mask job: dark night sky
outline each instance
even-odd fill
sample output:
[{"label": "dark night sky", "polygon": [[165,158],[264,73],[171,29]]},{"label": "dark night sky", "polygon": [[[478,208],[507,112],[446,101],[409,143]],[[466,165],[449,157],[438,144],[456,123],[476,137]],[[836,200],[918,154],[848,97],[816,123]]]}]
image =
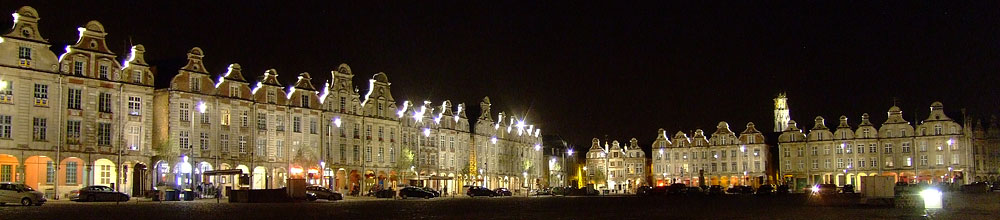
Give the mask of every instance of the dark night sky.
[{"label": "dark night sky", "polygon": [[[40,33],[51,41],[57,55],[78,37],[76,28],[93,19],[102,22],[109,33],[107,42],[123,57],[130,42],[145,44],[148,61],[159,67],[158,85],[170,80],[191,47],[198,46],[206,51],[206,66],[221,74],[229,63],[239,62],[249,80],[274,67],[287,85],[301,72],[310,72],[317,87],[330,77],[329,72],[340,63],[348,63],[356,73],[355,84],[366,90],[366,79],[378,72],[387,72],[397,101],[429,99],[437,103],[446,99],[476,107],[483,96],[491,96],[495,113],[504,110],[521,115],[528,111],[528,123],[538,124],[545,134],[559,134],[585,149],[592,137],[608,136],[621,141],[636,136],[642,145],[649,145],[661,127],[672,133],[697,129],[713,132],[718,121],[727,120],[737,133],[751,120],[764,132],[773,129],[772,97],[783,90],[789,93],[792,116],[802,127],[811,128],[813,116],[825,116],[828,126],[836,126],[836,118],[845,114],[856,124],[864,111],[871,114],[875,123],[883,122],[895,96],[910,121],[915,111],[922,120],[931,101],[941,100],[950,114],[958,117],[960,108],[968,108],[971,114],[987,115],[997,112],[1000,35],[1000,7],[995,0],[978,3],[908,1],[904,4],[856,2],[850,5],[725,3],[716,5],[667,4],[657,5],[593,5],[577,3],[507,3],[462,5],[466,2],[366,5],[344,2],[299,4],[246,1],[230,4],[175,3],[171,1],[148,3],[125,2],[114,4],[88,5],[83,2],[3,1],[0,10],[10,14],[23,5],[33,5],[42,16]],[[0,25],[9,27],[11,19],[4,19]]]}]

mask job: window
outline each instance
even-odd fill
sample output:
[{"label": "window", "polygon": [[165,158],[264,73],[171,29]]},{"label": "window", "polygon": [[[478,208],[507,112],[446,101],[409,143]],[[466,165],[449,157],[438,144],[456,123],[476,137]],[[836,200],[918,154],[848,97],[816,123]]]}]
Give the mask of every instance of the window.
[{"label": "window", "polygon": [[129,98],[128,96],[128,106],[129,114],[132,115],[141,115],[141,98],[139,97],[130,96]]},{"label": "window", "polygon": [[47,128],[47,120],[44,118],[33,118],[33,139],[37,141],[44,141],[46,140]]},{"label": "window", "polygon": [[378,161],[379,163],[383,163],[384,161],[384,149],[383,147],[379,147],[378,152]]},{"label": "window", "polygon": [[267,117],[266,113],[258,113],[257,118],[257,128],[261,130],[266,130],[267,121]]},{"label": "window", "polygon": [[84,67],[84,63],[81,61],[75,61],[73,70],[75,75],[81,76],[85,74],[83,74]]},{"label": "window", "polygon": [[943,159],[943,155],[936,155],[936,165],[943,165],[944,163]]},{"label": "window", "polygon": [[754,154],[753,152],[754,157],[759,157],[760,155],[760,150],[758,149],[754,149]]},{"label": "window", "polygon": [[66,169],[66,179],[65,177],[66,184],[73,185],[77,184],[77,162],[67,162]]},{"label": "window", "polygon": [[13,180],[13,168],[12,170],[13,165],[5,164],[4,165],[0,165],[0,181],[5,182],[12,182]]},{"label": "window", "polygon": [[869,145],[869,153],[877,153],[877,145],[873,143]]},{"label": "window", "polygon": [[276,140],[275,149],[276,157],[283,157],[283,150],[284,152],[283,145],[283,140],[279,140]]},{"label": "window", "polygon": [[238,147],[239,153],[244,154],[246,153],[246,136],[242,136],[242,135],[238,137]]},{"label": "window", "polygon": [[354,145],[353,148],[353,154],[352,161],[360,161],[360,158],[359,154],[360,149],[358,145]]},{"label": "window", "polygon": [[837,168],[844,168],[844,160],[842,158],[838,158],[837,161]]},{"label": "window", "polygon": [[98,129],[97,133],[98,143],[99,146],[110,146],[111,144],[111,123],[98,123]]},{"label": "window", "polygon": [[366,146],[365,149],[365,162],[372,162],[372,146]]},{"label": "window", "polygon": [[942,135],[943,131],[941,130],[943,130],[941,125],[935,125],[935,128],[934,135]]},{"label": "window", "polygon": [[142,83],[143,73],[141,70],[134,70],[132,76],[132,82],[137,84],[141,84]]},{"label": "window", "polygon": [[13,86],[11,81],[6,81],[0,80],[0,103],[5,104],[12,104],[12,98],[13,98],[12,94]]},{"label": "window", "polygon": [[310,121],[310,133],[313,134],[317,134],[317,120],[315,118],[311,118]]},{"label": "window", "polygon": [[830,159],[826,159],[824,162],[824,168],[826,169],[830,169],[831,167],[831,161]]},{"label": "window", "polygon": [[20,46],[18,51],[19,59],[31,60],[32,54],[32,49],[28,47]]},{"label": "window", "polygon": [[50,160],[46,162],[46,183],[51,184],[54,182],[55,170],[54,166],[54,162]]},{"label": "window", "polygon": [[293,132],[300,133],[301,133],[301,118],[298,116],[294,116],[293,119]]},{"label": "window", "polygon": [[812,148],[812,155],[814,156],[818,155],[818,147],[814,146]]},{"label": "window", "polygon": [[959,154],[953,154],[952,157],[952,164],[959,164],[959,160],[960,156]]},{"label": "window", "polygon": [[189,136],[189,132],[187,131],[180,131],[179,134],[179,148],[182,149],[190,149]]},{"label": "window", "polygon": [[262,138],[263,139],[258,139],[256,144],[255,147],[255,155],[259,157],[267,156],[266,151],[266,147],[267,140]]},{"label": "window", "polygon": [[276,102],[276,93],[274,90],[268,89],[267,90],[267,102],[271,104],[275,104]]},{"label": "window", "polygon": [[346,161],[346,144],[340,144],[339,152],[340,152],[339,158],[340,158],[341,163],[345,163]]},{"label": "window", "polygon": [[310,107],[310,100],[308,95],[301,95],[301,99],[302,107],[306,107],[306,108]]},{"label": "window", "polygon": [[34,91],[35,105],[38,106],[47,106],[48,102],[47,97],[48,99],[48,85],[40,84],[35,84],[34,87]]},{"label": "window", "polygon": [[76,144],[80,143],[81,127],[81,121],[77,121],[71,120],[67,122],[67,143],[72,143]]},{"label": "window", "polygon": [[138,150],[141,145],[141,141],[140,137],[141,133],[141,126],[139,125],[131,125],[133,126],[129,126],[128,130],[127,145],[130,150]]},{"label": "window", "polygon": [[108,68],[108,66],[106,65],[100,65],[99,68],[99,78],[102,79],[109,79]]},{"label": "window", "polygon": [[921,155],[920,158],[920,166],[927,166],[928,164],[928,159],[926,155]]},{"label": "window", "polygon": [[885,161],[885,166],[888,167],[893,167],[893,161],[892,157],[886,157],[884,161]]},{"label": "window", "polygon": [[72,109],[77,109],[77,110],[81,109],[81,104],[82,90],[80,89],[75,89],[72,88],[68,89],[68,95],[67,108]]},{"label": "window", "polygon": [[[354,124],[353,135],[355,139],[359,138],[360,133],[359,130],[359,125],[356,123]],[[422,141],[422,138],[421,139]]]},{"label": "window", "polygon": [[884,152],[885,154],[889,154],[893,153],[892,150],[892,144],[890,143],[886,143],[884,146]]},{"label": "window", "polygon": [[862,144],[858,144],[857,147],[857,151],[855,151],[859,154],[863,154],[865,152],[864,145]]},{"label": "window", "polygon": [[908,167],[912,166],[912,158],[910,157],[906,157],[905,160],[905,165]]},{"label": "window", "polygon": [[819,165],[818,160],[814,159],[812,162],[812,168],[814,169],[818,169],[819,167]]},{"label": "window", "polygon": [[832,146],[828,147],[824,146],[823,148],[822,146],[824,153],[824,155],[830,155]]},{"label": "window", "polygon": [[234,84],[230,86],[230,97],[240,97],[240,92],[241,94],[240,88],[238,84]]},{"label": "window", "polygon": [[200,149],[205,150],[209,150],[209,134],[207,133],[202,132],[200,135]]},{"label": "window", "polygon": [[279,115],[275,115],[275,117],[273,117],[277,120],[275,120],[276,126],[276,131],[284,131],[284,118]]},{"label": "window", "polygon": [[859,167],[863,168],[866,167],[865,159],[864,158],[860,158],[859,157],[858,162]]},{"label": "window", "polygon": [[754,170],[755,172],[760,171],[761,171],[761,162],[759,161],[754,161]]},{"label": "window", "polygon": [[248,119],[249,111],[245,110],[241,112],[241,127],[248,127],[249,121],[248,123]]},{"label": "window", "polygon": [[111,107],[111,102],[112,102],[110,93],[100,93],[99,98],[99,111],[101,112],[110,113],[112,112]]},{"label": "window", "polygon": [[843,152],[844,148],[842,147],[835,147],[835,153],[838,154],[843,154]]},{"label": "window", "polygon": [[390,156],[390,162],[395,163],[396,161],[396,159],[394,147],[390,147],[389,151],[390,155],[389,158]]},{"label": "window", "polygon": [[210,124],[210,121],[209,114],[206,110],[206,112],[200,113],[201,123],[204,124]]},{"label": "window", "polygon": [[221,134],[220,137],[220,144],[221,152],[229,152],[229,135],[227,134]]},{"label": "window", "polygon": [[231,117],[229,114],[229,109],[223,109],[219,114],[223,116],[219,118],[223,119],[222,120],[219,124],[227,126],[229,126],[229,118]]},{"label": "window", "polygon": [[902,149],[903,153],[909,153],[911,150],[910,143],[906,142],[902,143]]},{"label": "window", "polygon": [[[371,125],[368,125],[366,128],[366,134],[365,132],[366,138],[366,139],[370,140],[372,136],[371,135],[372,129]],[[433,142],[432,143],[433,145]]]},{"label": "window", "polygon": [[[797,155],[798,157],[802,157],[804,152],[802,151],[804,151],[802,147],[798,147],[800,148],[797,148]],[[735,152],[735,150],[733,151]],[[734,154],[735,157],[735,153]]]},{"label": "window", "polygon": [[345,112],[346,104],[346,98],[344,97],[340,97],[340,104],[339,109],[340,107],[340,112],[343,113]]},{"label": "window", "polygon": [[194,77],[193,77],[191,78],[190,79],[190,91],[200,91],[200,85],[201,87],[200,78]]},{"label": "window", "polygon": [[920,142],[919,146],[919,150],[922,152],[926,152],[927,150],[927,142]]}]

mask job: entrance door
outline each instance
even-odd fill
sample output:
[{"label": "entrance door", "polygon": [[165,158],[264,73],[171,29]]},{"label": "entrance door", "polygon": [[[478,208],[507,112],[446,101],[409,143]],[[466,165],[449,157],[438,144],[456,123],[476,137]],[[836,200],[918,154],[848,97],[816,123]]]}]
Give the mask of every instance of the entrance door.
[{"label": "entrance door", "polygon": [[144,195],[145,190],[144,186],[146,181],[145,174],[146,170],[146,166],[143,164],[137,164],[133,167],[132,188],[132,196],[135,197]]}]

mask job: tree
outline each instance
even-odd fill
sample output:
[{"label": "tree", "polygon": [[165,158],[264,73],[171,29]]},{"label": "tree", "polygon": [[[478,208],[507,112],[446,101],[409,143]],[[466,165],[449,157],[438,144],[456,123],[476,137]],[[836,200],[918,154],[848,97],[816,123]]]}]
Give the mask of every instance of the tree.
[{"label": "tree", "polygon": [[411,166],[413,166],[414,154],[410,148],[405,147],[400,150],[400,153],[397,159],[396,166],[396,170],[403,176],[408,173]]}]

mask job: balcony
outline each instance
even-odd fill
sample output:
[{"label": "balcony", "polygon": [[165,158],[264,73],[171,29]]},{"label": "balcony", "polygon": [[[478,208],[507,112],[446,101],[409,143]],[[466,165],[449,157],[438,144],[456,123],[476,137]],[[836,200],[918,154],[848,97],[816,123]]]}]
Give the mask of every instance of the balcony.
[{"label": "balcony", "polygon": [[30,59],[21,58],[20,60],[19,58],[19,66],[24,67],[31,67],[32,63]]},{"label": "balcony", "polygon": [[40,107],[48,107],[48,102],[47,98],[35,98],[34,105]]}]

